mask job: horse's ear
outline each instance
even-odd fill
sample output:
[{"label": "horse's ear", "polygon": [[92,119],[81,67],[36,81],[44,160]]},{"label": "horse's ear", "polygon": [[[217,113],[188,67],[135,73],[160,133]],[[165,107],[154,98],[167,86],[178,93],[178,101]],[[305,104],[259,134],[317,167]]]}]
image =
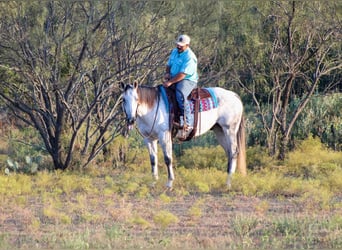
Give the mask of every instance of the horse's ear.
[{"label": "horse's ear", "polygon": [[138,84],[139,85],[137,80],[135,80],[133,84],[133,86],[136,90],[138,88]]},{"label": "horse's ear", "polygon": [[125,89],[125,83],[121,81],[120,80],[119,85],[120,88],[123,92]]}]

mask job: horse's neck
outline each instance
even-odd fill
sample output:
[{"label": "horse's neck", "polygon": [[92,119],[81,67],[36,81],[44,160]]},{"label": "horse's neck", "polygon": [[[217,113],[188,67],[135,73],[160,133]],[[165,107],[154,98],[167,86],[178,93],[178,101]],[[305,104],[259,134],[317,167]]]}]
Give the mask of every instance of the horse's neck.
[{"label": "horse's neck", "polygon": [[148,119],[148,117],[150,114],[155,112],[154,109],[155,111],[155,106],[154,106],[151,108],[147,107],[149,106],[145,104],[139,104],[137,111],[137,116],[141,118],[142,119]]},{"label": "horse's neck", "polygon": [[154,123],[155,121],[160,119],[164,120],[168,120],[167,115],[168,117],[169,113],[166,109],[164,100],[161,98],[157,98],[154,103],[154,105],[150,106],[146,103],[139,104],[137,111],[137,116],[140,121],[141,122],[147,124]]}]

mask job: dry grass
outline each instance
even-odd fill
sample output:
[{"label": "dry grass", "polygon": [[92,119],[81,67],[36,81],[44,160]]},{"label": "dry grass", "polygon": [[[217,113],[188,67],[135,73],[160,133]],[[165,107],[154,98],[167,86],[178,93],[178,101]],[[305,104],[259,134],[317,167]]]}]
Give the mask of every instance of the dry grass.
[{"label": "dry grass", "polygon": [[[174,191],[165,192],[163,179],[152,188],[144,172],[127,172],[102,170],[90,171],[86,174],[53,172],[41,172],[34,176],[20,174],[0,175],[0,248],[26,248],[35,249],[58,248],[79,249],[102,248],[220,248],[342,248],[342,196],[340,192],[327,192],[323,187],[314,183],[307,184],[305,180],[293,179],[305,186],[297,191],[286,192],[276,188],[276,182],[281,182],[281,178],[274,171],[266,172],[264,177],[259,173],[252,173],[246,178],[235,176],[233,189],[229,191],[224,187],[225,174],[219,171],[199,170],[189,170],[181,168],[176,170],[177,178]],[[288,187],[295,183],[288,180]],[[161,175],[166,176],[163,169]],[[267,180],[272,183],[267,186]],[[286,184],[281,184],[284,189]]]},{"label": "dry grass", "polygon": [[[229,191],[225,185],[226,177],[224,170],[211,166],[205,168],[205,157],[200,158],[200,165],[191,157],[193,168],[185,168],[187,155],[180,159],[175,170],[176,178],[172,192],[165,189],[166,177],[166,168],[160,167],[160,180],[154,184],[151,176],[147,153],[136,153],[127,157],[134,159],[123,168],[112,168],[106,164],[91,167],[84,171],[58,172],[41,171],[33,175],[12,172],[7,176],[3,170],[0,174],[0,249],[24,248],[29,249],[87,249],[110,248],[118,249],[155,248],[197,249],[201,248],[238,249],[303,249],[322,248],[337,249],[342,248],[342,158],[340,153],[331,152],[323,147],[314,138],[309,138],[294,152],[290,154],[285,166],[278,166],[257,149],[250,151],[249,160],[255,159],[254,171],[250,171],[246,178],[235,174],[232,187]],[[208,148],[206,150],[216,152],[217,148]],[[162,155],[160,161],[162,166]]]}]

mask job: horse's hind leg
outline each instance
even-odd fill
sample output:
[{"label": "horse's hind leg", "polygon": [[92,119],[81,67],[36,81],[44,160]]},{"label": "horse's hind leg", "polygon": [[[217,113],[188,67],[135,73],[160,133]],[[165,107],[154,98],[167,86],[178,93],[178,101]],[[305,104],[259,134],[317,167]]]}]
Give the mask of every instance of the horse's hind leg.
[{"label": "horse's hind leg", "polygon": [[227,178],[227,186],[229,187],[231,186],[231,182],[232,176],[235,172],[237,164],[238,147],[237,145],[236,134],[232,128],[223,128],[217,125],[213,129],[216,135],[219,144],[224,148],[226,155],[228,159],[227,168],[228,177]]},{"label": "horse's hind leg", "polygon": [[237,164],[238,148],[236,133],[234,130],[230,129],[223,132],[225,132],[226,141],[228,142],[227,149],[228,147],[228,158],[229,158],[227,170],[228,174],[227,182],[227,186],[230,187],[231,185],[232,177],[236,170]]},{"label": "horse's hind leg", "polygon": [[157,144],[157,140],[153,140],[153,141],[145,139],[145,142],[147,146],[149,153],[150,160],[152,171],[152,175],[156,181],[157,179],[158,181],[158,165]]}]

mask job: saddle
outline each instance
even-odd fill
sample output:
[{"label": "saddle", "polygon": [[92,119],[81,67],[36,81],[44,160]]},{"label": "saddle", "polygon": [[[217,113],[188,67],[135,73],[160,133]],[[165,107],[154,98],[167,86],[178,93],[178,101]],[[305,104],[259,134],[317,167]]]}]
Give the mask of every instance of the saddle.
[{"label": "saddle", "polygon": [[[194,128],[186,138],[177,138],[181,141],[188,141],[192,139],[196,133],[197,130],[198,118],[200,110],[200,100],[212,97],[210,93],[207,89],[198,87],[198,88],[193,89],[189,96],[186,98],[194,102]],[[171,127],[172,135],[173,138],[176,137],[178,130],[177,126],[174,126],[174,124],[179,124],[180,122],[180,116],[181,116],[180,112],[176,98],[175,92],[176,91],[170,88],[165,88],[167,97],[170,105],[169,104],[170,117],[169,119]]]},{"label": "saddle", "polygon": [[207,89],[203,88],[198,88],[200,87],[193,89],[191,93],[190,94],[187,99],[190,100],[196,100],[210,98],[211,96],[210,92]]}]

